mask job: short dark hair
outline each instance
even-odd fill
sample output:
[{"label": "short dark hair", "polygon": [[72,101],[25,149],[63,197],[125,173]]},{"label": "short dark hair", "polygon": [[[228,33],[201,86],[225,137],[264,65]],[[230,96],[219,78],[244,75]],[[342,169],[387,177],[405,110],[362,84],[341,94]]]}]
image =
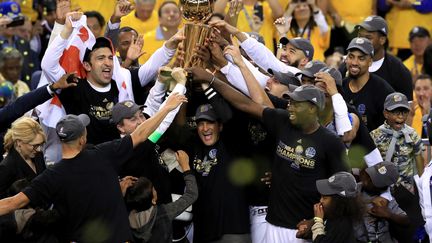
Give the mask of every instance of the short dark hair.
[{"label": "short dark hair", "polygon": [[348,198],[337,195],[331,195],[331,201],[330,205],[328,209],[325,213],[326,219],[335,219],[344,217],[348,217],[354,221],[363,219],[364,208],[365,210],[364,204],[361,199],[361,197],[357,196],[353,198]]},{"label": "short dark hair", "polygon": [[168,4],[170,4],[170,3],[175,5],[179,8],[178,4],[174,1],[170,0],[166,0],[168,1],[164,1],[160,6],[158,10],[158,17],[161,17],[161,13],[163,13],[161,11],[164,6]]},{"label": "short dark hair", "polygon": [[119,34],[121,33],[134,32],[137,36],[138,34],[138,33],[134,28],[127,26],[123,27],[119,29]]},{"label": "short dark hair", "polygon": [[102,28],[105,26],[105,20],[104,18],[99,12],[95,11],[88,11],[84,12],[84,16],[85,15],[88,17],[86,18],[92,17],[96,18],[99,24]]},{"label": "short dark hair", "polygon": [[135,184],[127,189],[125,196],[125,200],[128,211],[135,210],[139,212],[149,209],[152,205],[153,194],[152,189],[153,189],[153,185],[151,181],[145,177],[140,177],[135,183]]},{"label": "short dark hair", "polygon": [[430,75],[426,74],[422,74],[418,75],[414,81],[414,86],[418,80],[422,79],[426,79],[430,80],[431,84],[432,83],[432,79]]}]

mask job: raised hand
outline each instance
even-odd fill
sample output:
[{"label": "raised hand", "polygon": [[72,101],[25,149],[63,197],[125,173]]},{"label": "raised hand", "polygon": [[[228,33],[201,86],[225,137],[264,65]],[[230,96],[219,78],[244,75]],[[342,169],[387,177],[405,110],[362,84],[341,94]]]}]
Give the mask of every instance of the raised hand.
[{"label": "raised hand", "polygon": [[229,1],[229,8],[227,13],[230,18],[232,18],[239,15],[240,12],[243,8],[243,1],[241,0],[231,0],[233,1]]},{"label": "raised hand", "polygon": [[173,49],[177,49],[178,45],[185,39],[184,33],[184,29],[182,28],[165,43],[166,47],[173,50]]},{"label": "raised hand", "polygon": [[185,95],[180,94],[176,92],[177,93],[171,93],[171,95],[167,98],[165,106],[169,111],[171,111],[175,109],[180,105],[183,103],[187,103],[188,101]]},{"label": "raised hand", "polygon": [[138,37],[135,37],[133,34],[131,43],[127,52],[127,56],[126,58],[132,61],[136,60],[144,54],[147,53],[143,50],[142,50],[144,43],[143,35],[139,35]]},{"label": "raised hand", "polygon": [[209,22],[210,26],[217,28],[222,32],[224,32],[224,31],[232,35],[234,35],[238,33],[239,31],[237,28],[229,24],[223,20],[217,20]]},{"label": "raised hand", "polygon": [[138,179],[138,178],[131,176],[127,176],[121,179],[120,180],[120,185],[121,191],[123,196],[125,196],[125,194],[128,188],[134,185]]},{"label": "raised hand", "polygon": [[60,35],[64,39],[68,39],[72,32],[74,27],[73,26],[73,22],[77,21],[82,17],[83,13],[84,12],[70,12],[66,14],[66,16],[65,25]]},{"label": "raised hand", "polygon": [[280,17],[274,21],[274,24],[280,36],[285,36],[288,32],[290,28],[292,19],[292,17]]},{"label": "raised hand", "polygon": [[179,67],[175,67],[172,71],[171,74],[172,78],[174,78],[175,79],[177,83],[181,83],[181,84],[185,85],[187,80],[187,73],[184,69]]},{"label": "raised hand", "polygon": [[67,13],[71,12],[71,4],[70,0],[56,0],[56,22],[63,25],[64,23],[65,25],[66,15]]},{"label": "raised hand", "polygon": [[235,65],[240,66],[244,64],[244,62],[241,55],[239,47],[232,45],[228,45],[230,46],[225,47],[224,51],[224,55],[228,55],[227,54],[232,56]]},{"label": "raised hand", "polygon": [[111,23],[118,23],[120,22],[122,17],[125,16],[131,12],[134,8],[134,6],[127,0],[117,0],[116,6],[115,7],[114,12],[110,19]]},{"label": "raised hand", "polygon": [[66,73],[56,82],[52,84],[51,89],[52,87],[52,90],[64,89],[77,86],[78,80],[74,73]]},{"label": "raised hand", "polygon": [[225,57],[224,56],[223,51],[220,46],[216,43],[214,42],[210,42],[211,61],[211,62],[219,68],[221,68],[227,65],[228,63]]},{"label": "raised hand", "polygon": [[200,67],[191,67],[186,70],[187,72],[192,74],[194,83],[195,82],[204,83],[209,83],[212,79],[214,77],[213,74]]},{"label": "raised hand", "polygon": [[332,96],[338,92],[335,79],[329,74],[331,73],[323,72],[319,72],[314,75],[315,77],[315,81],[318,82],[323,82],[325,85],[327,93],[331,96]]},{"label": "raised hand", "polygon": [[183,171],[183,172],[191,170],[190,169],[189,161],[189,157],[188,155],[185,151],[181,150],[178,150],[176,153],[176,158],[179,164]]},{"label": "raised hand", "polygon": [[320,217],[318,218],[324,219],[324,211],[323,207],[321,203],[316,203],[314,206],[314,213],[315,217]]}]

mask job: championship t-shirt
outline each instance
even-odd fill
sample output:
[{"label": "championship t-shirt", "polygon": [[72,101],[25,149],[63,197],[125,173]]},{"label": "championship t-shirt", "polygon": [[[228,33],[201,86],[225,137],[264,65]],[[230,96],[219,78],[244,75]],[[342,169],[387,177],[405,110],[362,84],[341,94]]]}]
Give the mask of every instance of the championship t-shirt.
[{"label": "championship t-shirt", "polygon": [[290,124],[288,111],[280,109],[274,109],[266,108],[263,113],[263,122],[267,128],[268,132],[272,134],[276,137],[277,144],[272,169],[272,178],[268,213],[266,220],[274,225],[292,229],[296,229],[296,226],[301,220],[313,218],[313,205],[319,201],[320,195],[316,188],[316,180],[328,178],[337,171],[346,171],[347,167],[343,160],[343,155],[345,152],[345,148],[340,138],[327,129],[322,127],[311,134],[305,134],[299,129]]},{"label": "championship t-shirt", "polygon": [[82,114],[87,114],[90,119],[90,123],[87,127],[87,142],[93,144],[97,144],[119,138],[119,134],[114,124],[110,123],[112,108],[118,101],[118,95],[119,93],[115,82],[111,80],[111,88],[106,92],[100,92],[91,87],[87,80],[81,79],[76,86],[62,91],[59,96],[60,100],[64,107],[67,114],[73,114],[77,115]]}]

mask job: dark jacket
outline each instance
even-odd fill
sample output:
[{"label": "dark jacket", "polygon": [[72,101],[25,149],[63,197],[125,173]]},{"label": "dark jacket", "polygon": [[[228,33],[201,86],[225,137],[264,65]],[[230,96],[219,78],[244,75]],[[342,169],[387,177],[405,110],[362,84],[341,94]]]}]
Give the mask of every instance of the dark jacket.
[{"label": "dark jacket", "polygon": [[188,171],[183,174],[186,186],[185,193],[176,201],[166,204],[151,207],[150,209],[140,212],[132,211],[129,215],[129,219],[134,237],[137,242],[168,243],[172,242],[172,220],[179,215],[189,207],[198,197],[198,190],[195,177],[191,171]]}]

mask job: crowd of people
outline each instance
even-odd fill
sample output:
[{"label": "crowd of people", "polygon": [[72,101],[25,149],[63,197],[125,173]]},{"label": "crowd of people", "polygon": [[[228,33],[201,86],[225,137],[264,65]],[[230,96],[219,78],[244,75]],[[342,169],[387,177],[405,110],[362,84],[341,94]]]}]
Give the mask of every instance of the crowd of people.
[{"label": "crowd of people", "polygon": [[177,0],[26,0],[0,1],[0,242],[210,242],[214,243],[359,242],[429,242],[432,237],[431,160],[429,144],[432,137],[432,40],[432,1],[426,0],[214,0],[211,13],[200,21],[210,28],[209,35],[190,49],[185,43],[199,38],[184,30],[190,16],[181,17],[186,10]]}]

